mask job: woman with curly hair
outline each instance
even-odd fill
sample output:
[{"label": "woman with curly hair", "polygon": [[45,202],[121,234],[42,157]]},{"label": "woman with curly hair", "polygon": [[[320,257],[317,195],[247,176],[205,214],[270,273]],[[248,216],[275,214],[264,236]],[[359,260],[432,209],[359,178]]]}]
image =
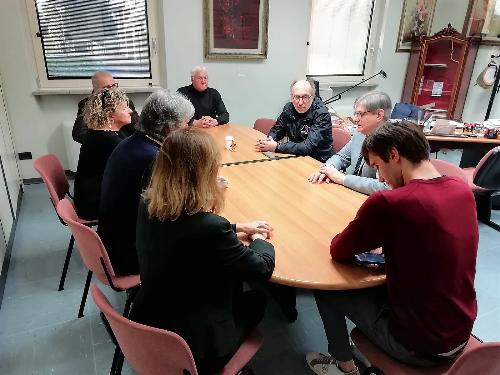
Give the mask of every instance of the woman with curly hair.
[{"label": "woman with curly hair", "polygon": [[130,123],[132,110],[128,107],[128,99],[124,92],[117,89],[103,89],[90,97],[84,110],[84,117],[89,129],[86,139],[81,147],[74,185],[74,201],[76,210],[80,218],[91,220],[98,219],[101,184],[106,163],[111,153],[123,138],[119,131],[123,126]]}]

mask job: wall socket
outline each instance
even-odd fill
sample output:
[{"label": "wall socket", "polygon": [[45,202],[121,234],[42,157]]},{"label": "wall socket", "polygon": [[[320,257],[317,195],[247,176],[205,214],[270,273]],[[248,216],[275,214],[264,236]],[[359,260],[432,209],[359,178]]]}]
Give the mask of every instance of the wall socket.
[{"label": "wall socket", "polygon": [[19,153],[18,154],[19,160],[28,160],[32,159],[32,153],[30,152],[21,152]]}]

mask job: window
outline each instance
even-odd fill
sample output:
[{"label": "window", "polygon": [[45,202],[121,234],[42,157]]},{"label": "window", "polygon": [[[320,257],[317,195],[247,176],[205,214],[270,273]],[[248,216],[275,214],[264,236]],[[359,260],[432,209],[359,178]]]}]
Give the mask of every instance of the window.
[{"label": "window", "polygon": [[317,77],[332,77],[328,79],[322,78],[321,81],[326,82],[337,83],[358,81],[364,77],[372,74],[377,67],[377,60],[384,8],[384,0],[312,0],[308,55],[308,76]]},{"label": "window", "polygon": [[142,0],[27,0],[30,16],[40,89],[70,88],[88,87],[91,76],[98,70],[108,70],[120,83],[122,87],[136,87],[157,86],[158,57],[155,49],[156,43],[155,21],[147,15],[158,13],[149,8],[154,6],[154,1]]}]

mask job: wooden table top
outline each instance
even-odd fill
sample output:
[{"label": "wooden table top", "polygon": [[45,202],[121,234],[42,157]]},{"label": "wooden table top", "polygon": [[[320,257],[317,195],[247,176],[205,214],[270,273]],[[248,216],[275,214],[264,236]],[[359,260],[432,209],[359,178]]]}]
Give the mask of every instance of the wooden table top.
[{"label": "wooden table top", "polygon": [[[500,139],[498,138],[492,139],[486,138],[480,134],[476,137],[448,136],[430,135],[426,135],[427,140],[430,141],[448,142],[455,143],[464,143],[481,144],[485,144],[500,145]],[[458,135],[462,135],[461,131],[460,133],[455,133]]]},{"label": "wooden table top", "polygon": [[[246,161],[259,160],[265,160],[269,158],[264,154],[255,150],[254,147],[257,140],[266,137],[264,134],[252,128],[231,124],[227,124],[214,127],[213,128],[203,129],[213,136],[221,151],[221,159],[222,164],[234,163]],[[236,147],[235,151],[227,150],[224,146],[224,138],[229,135],[233,136],[235,139]]]},{"label": "wooden table top", "polygon": [[308,157],[300,157],[291,159],[271,160],[246,164],[222,166],[220,174],[229,179],[225,211],[221,214],[233,223],[261,219],[270,222],[274,229],[273,235],[270,241],[274,244],[276,252],[276,267],[271,280],[277,283],[301,288],[322,289],[355,289],[379,285],[385,283],[385,276],[382,272],[347,263],[334,262],[331,258],[329,251],[331,239],[345,227],[354,217],[358,209],[368,196],[363,195],[336,184],[311,184],[306,178],[320,166],[320,162]]}]

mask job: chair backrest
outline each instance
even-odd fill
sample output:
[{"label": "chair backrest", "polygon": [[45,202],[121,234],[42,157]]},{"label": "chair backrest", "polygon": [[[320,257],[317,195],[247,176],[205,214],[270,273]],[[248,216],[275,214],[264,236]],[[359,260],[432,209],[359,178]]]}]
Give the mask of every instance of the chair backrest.
[{"label": "chair backrest", "polygon": [[453,176],[457,177],[464,181],[466,183],[468,183],[467,175],[465,173],[460,167],[456,165],[446,161],[437,159],[430,159],[431,162],[438,172],[442,174],[442,175]]},{"label": "chair backrest", "polygon": [[57,156],[53,154],[49,154],[37,158],[34,162],[34,169],[39,173],[47,188],[54,208],[56,208],[59,201],[67,195],[69,191],[69,184],[63,168]]},{"label": "chair backrest", "polygon": [[350,133],[346,130],[342,128],[332,126],[332,144],[334,153],[338,152],[350,141],[351,137]]},{"label": "chair backrest", "polygon": [[135,371],[142,375],[187,374],[186,370],[192,375],[197,375],[195,363],[191,352],[187,344],[182,337],[172,332],[161,329],[151,327],[134,322],[122,316],[116,311],[112,307],[108,300],[97,286],[92,282],[91,289],[92,296],[98,308],[103,312],[107,319],[123,353],[128,362]]},{"label": "chair backrest", "polygon": [[493,375],[500,374],[500,342],[494,342],[490,343],[482,343],[478,346],[469,350],[459,357],[452,366],[446,375],[468,375],[472,374]]},{"label": "chair backrest", "polygon": [[253,128],[267,135],[272,127],[276,124],[276,120],[267,118],[260,118],[255,121]]},{"label": "chair backrest", "polygon": [[79,252],[86,267],[91,271],[102,281],[107,280],[101,261],[101,257],[110,276],[115,278],[115,274],[106,250],[98,234],[87,226],[80,223],[72,202],[65,198],[65,199],[60,200],[56,208],[58,214],[70,229],[75,239]]},{"label": "chair backrest", "polygon": [[473,178],[473,182],[475,185],[485,189],[492,190],[500,190],[500,146],[497,146],[489,151],[480,161],[474,170]]}]

